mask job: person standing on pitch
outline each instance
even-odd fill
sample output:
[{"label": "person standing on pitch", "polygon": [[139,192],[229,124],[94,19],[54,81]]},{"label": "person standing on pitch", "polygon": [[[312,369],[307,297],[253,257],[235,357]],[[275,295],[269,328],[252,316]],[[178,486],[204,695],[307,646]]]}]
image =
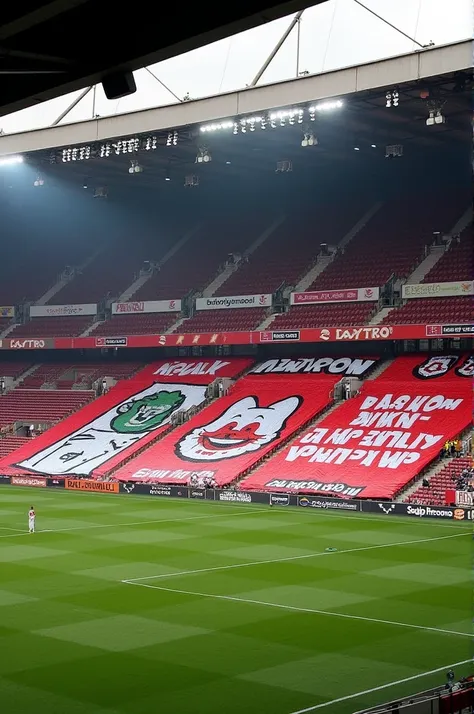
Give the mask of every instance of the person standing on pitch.
[{"label": "person standing on pitch", "polygon": [[28,511],[29,527],[29,533],[34,533],[35,531],[35,519],[36,515],[33,506],[31,506],[29,512]]}]

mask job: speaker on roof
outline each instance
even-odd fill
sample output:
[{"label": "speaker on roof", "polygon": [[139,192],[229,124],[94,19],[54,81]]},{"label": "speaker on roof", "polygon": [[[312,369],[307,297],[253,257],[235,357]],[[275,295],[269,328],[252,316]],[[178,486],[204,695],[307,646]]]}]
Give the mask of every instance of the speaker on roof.
[{"label": "speaker on roof", "polygon": [[126,71],[124,72],[117,72],[104,77],[102,81],[102,85],[107,99],[112,100],[118,99],[127,96],[136,92],[136,85],[132,71]]}]

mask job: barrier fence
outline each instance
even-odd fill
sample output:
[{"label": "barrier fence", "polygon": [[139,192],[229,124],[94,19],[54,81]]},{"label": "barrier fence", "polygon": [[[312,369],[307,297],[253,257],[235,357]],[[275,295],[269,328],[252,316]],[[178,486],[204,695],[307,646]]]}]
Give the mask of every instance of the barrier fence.
[{"label": "barrier fence", "polygon": [[30,476],[11,476],[0,475],[0,485],[8,485],[39,488],[61,488],[74,491],[109,494],[121,494],[125,496],[150,496],[174,498],[186,498],[226,503],[257,504],[278,507],[296,507],[319,511],[324,510],[344,512],[377,514],[384,517],[400,516],[421,519],[434,519],[446,521],[474,521],[474,509],[469,507],[431,506],[410,504],[386,501],[351,499],[342,499],[313,495],[309,496],[280,493],[235,491],[231,490],[205,489],[163,484],[147,484],[131,482],[112,482],[81,479],[64,479]]}]

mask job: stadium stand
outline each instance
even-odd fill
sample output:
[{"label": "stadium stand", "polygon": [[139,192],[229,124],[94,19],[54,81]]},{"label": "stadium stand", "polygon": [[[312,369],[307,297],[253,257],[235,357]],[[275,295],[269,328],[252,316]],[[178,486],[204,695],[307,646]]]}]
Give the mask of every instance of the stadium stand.
[{"label": "stadium stand", "polygon": [[0,377],[10,377],[14,380],[16,380],[25,372],[33,367],[33,364],[29,362],[18,361],[12,362],[6,361],[2,361],[0,364]]},{"label": "stadium stand", "polygon": [[54,423],[82,408],[89,401],[95,396],[94,392],[82,390],[74,391],[27,389],[15,389],[0,397],[0,426],[9,425],[19,422],[44,423]]},{"label": "stadium stand", "polygon": [[256,329],[263,321],[267,312],[267,308],[244,308],[240,309],[224,309],[199,311],[191,318],[185,321],[182,326],[175,329],[176,333],[181,331],[200,333],[226,331],[239,331]]},{"label": "stadium stand", "polygon": [[179,313],[150,313],[146,314],[134,313],[120,315],[114,315],[108,320],[97,324],[89,334],[99,336],[138,335],[144,334],[164,333],[174,324],[179,317]]},{"label": "stadium stand", "polygon": [[270,325],[272,329],[304,328],[361,325],[366,325],[377,310],[377,303],[370,302],[352,303],[335,303],[319,305],[309,305],[293,306],[288,312],[277,315]]},{"label": "stadium stand", "polygon": [[79,336],[92,324],[93,318],[88,316],[57,316],[53,317],[40,317],[32,318],[29,322],[17,326],[7,335],[12,338],[20,337],[29,338],[70,337],[75,337]]},{"label": "stadium stand", "polygon": [[28,437],[17,436],[8,434],[0,438],[0,458],[2,458],[22,447],[24,445],[29,441]]},{"label": "stadium stand", "polygon": [[93,383],[98,379],[104,377],[110,377],[116,380],[130,379],[144,364],[137,362],[126,362],[124,363],[87,363],[80,365],[56,363],[40,365],[24,379],[21,382],[18,388],[36,389],[46,385],[62,389],[80,388],[91,389]]},{"label": "stadium stand", "polygon": [[429,486],[420,485],[416,490],[404,500],[408,503],[426,505],[437,505],[441,506],[446,504],[446,490],[455,489],[457,481],[463,472],[470,469],[473,463],[472,456],[466,456],[464,457],[454,458],[449,460],[438,473],[429,478]]},{"label": "stadium stand", "polygon": [[442,257],[425,276],[422,282],[429,283],[459,281],[471,281],[474,273],[474,255],[472,247],[472,236],[473,226],[471,222],[460,235],[459,239],[453,238],[448,248]]},{"label": "stadium stand", "polygon": [[471,323],[474,315],[474,297],[470,296],[465,297],[455,297],[439,298],[417,299],[407,300],[404,305],[391,311],[383,320],[383,324],[421,324],[425,323],[432,324]]},{"label": "stadium stand", "polygon": [[375,379],[365,382],[356,396],[346,401],[329,414],[315,427],[311,427],[241,483],[242,490],[292,491],[302,493],[320,493],[367,498],[391,498],[404,486],[414,479],[429,463],[438,458],[443,442],[458,436],[472,421],[471,381],[454,370],[452,358],[424,359],[420,356],[399,357]]}]

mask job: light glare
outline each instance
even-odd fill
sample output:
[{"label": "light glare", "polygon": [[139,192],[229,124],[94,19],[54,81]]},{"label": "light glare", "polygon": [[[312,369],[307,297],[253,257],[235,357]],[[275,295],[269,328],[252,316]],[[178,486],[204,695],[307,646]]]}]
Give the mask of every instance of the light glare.
[{"label": "light glare", "polygon": [[0,157],[0,166],[5,166],[22,164],[24,160],[22,155],[12,155],[10,156]]}]

